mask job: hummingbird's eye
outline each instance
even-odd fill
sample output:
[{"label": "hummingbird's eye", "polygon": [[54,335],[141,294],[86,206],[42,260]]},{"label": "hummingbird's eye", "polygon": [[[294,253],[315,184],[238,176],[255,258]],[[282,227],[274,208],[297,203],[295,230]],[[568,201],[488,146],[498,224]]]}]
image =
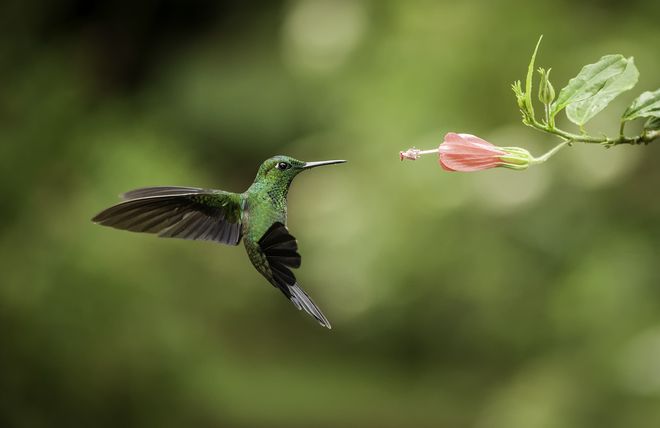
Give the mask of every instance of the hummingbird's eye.
[{"label": "hummingbird's eye", "polygon": [[291,165],[285,162],[281,162],[276,165],[276,166],[277,169],[282,170],[290,169]]}]

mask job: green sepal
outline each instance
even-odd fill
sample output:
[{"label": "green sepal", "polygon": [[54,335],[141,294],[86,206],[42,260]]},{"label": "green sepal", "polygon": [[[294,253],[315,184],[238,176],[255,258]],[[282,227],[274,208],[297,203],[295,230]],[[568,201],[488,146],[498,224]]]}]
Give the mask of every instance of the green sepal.
[{"label": "green sepal", "polygon": [[512,169],[519,170],[523,170],[529,167],[533,159],[530,153],[526,150],[522,148],[516,147],[501,147],[499,148],[507,154],[500,156],[500,161],[503,163],[500,166]]},{"label": "green sepal", "polygon": [[538,40],[531,58],[528,67],[525,85],[524,104],[525,110],[530,119],[534,119],[535,115],[532,100],[533,76],[535,65],[535,61],[538,50],[543,37],[543,35],[541,35]]}]

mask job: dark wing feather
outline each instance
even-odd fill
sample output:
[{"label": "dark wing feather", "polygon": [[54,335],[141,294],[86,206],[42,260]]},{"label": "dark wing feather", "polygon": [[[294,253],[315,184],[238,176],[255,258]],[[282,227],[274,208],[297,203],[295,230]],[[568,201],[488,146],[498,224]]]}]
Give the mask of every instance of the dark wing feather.
[{"label": "dark wing feather", "polygon": [[198,194],[201,192],[208,192],[208,190],[192,187],[170,186],[158,186],[154,187],[148,187],[135,189],[120,195],[121,199],[127,200],[140,198],[154,196],[170,196],[179,195]]},{"label": "dark wing feather", "polygon": [[157,234],[162,237],[171,237],[195,240],[208,240],[237,246],[241,238],[241,196],[235,193],[187,187],[153,187],[133,190],[123,195],[126,200],[99,213],[91,220],[102,225],[124,230]]},{"label": "dark wing feather", "polygon": [[289,268],[298,268],[301,264],[301,256],[297,251],[298,247],[296,240],[282,223],[275,222],[258,242],[261,251],[272,274],[271,282],[282,291],[285,296],[291,300],[298,309],[304,310],[311,315],[323,326],[331,328],[330,322],[312,300],[298,284],[295,277]]}]

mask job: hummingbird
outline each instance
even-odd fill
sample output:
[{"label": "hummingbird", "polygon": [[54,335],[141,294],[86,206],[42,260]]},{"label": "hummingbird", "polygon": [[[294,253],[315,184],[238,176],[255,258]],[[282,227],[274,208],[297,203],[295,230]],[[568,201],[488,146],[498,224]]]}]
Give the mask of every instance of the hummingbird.
[{"label": "hummingbird", "polygon": [[171,186],[146,187],[129,191],[121,195],[123,201],[102,211],[92,219],[94,223],[123,230],[156,234],[160,237],[212,241],[229,245],[238,245],[242,238],[249,259],[259,273],[284,294],[299,310],[303,310],[313,317],[323,326],[330,329],[331,323],[298,283],[291,269],[300,267],[301,260],[296,239],[287,230],[287,195],[293,179],[301,172],[315,167],[347,162],[343,160],[305,162],[286,156],[278,155],[268,159],[261,164],[253,184],[242,194],[213,189]]}]

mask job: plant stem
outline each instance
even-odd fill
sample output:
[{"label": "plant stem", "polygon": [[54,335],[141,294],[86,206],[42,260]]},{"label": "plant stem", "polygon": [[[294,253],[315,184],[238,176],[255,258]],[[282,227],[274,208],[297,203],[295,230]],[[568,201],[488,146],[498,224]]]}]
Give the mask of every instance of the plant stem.
[{"label": "plant stem", "polygon": [[660,132],[656,131],[652,131],[643,133],[641,135],[629,138],[622,134],[617,138],[610,138],[605,136],[601,137],[597,137],[586,135],[580,135],[567,132],[557,128],[552,127],[548,125],[540,123],[534,119],[526,124],[541,131],[555,135],[560,137],[567,141],[573,142],[592,143],[601,144],[611,146],[626,144],[636,145],[637,144],[647,144],[660,137]]}]

